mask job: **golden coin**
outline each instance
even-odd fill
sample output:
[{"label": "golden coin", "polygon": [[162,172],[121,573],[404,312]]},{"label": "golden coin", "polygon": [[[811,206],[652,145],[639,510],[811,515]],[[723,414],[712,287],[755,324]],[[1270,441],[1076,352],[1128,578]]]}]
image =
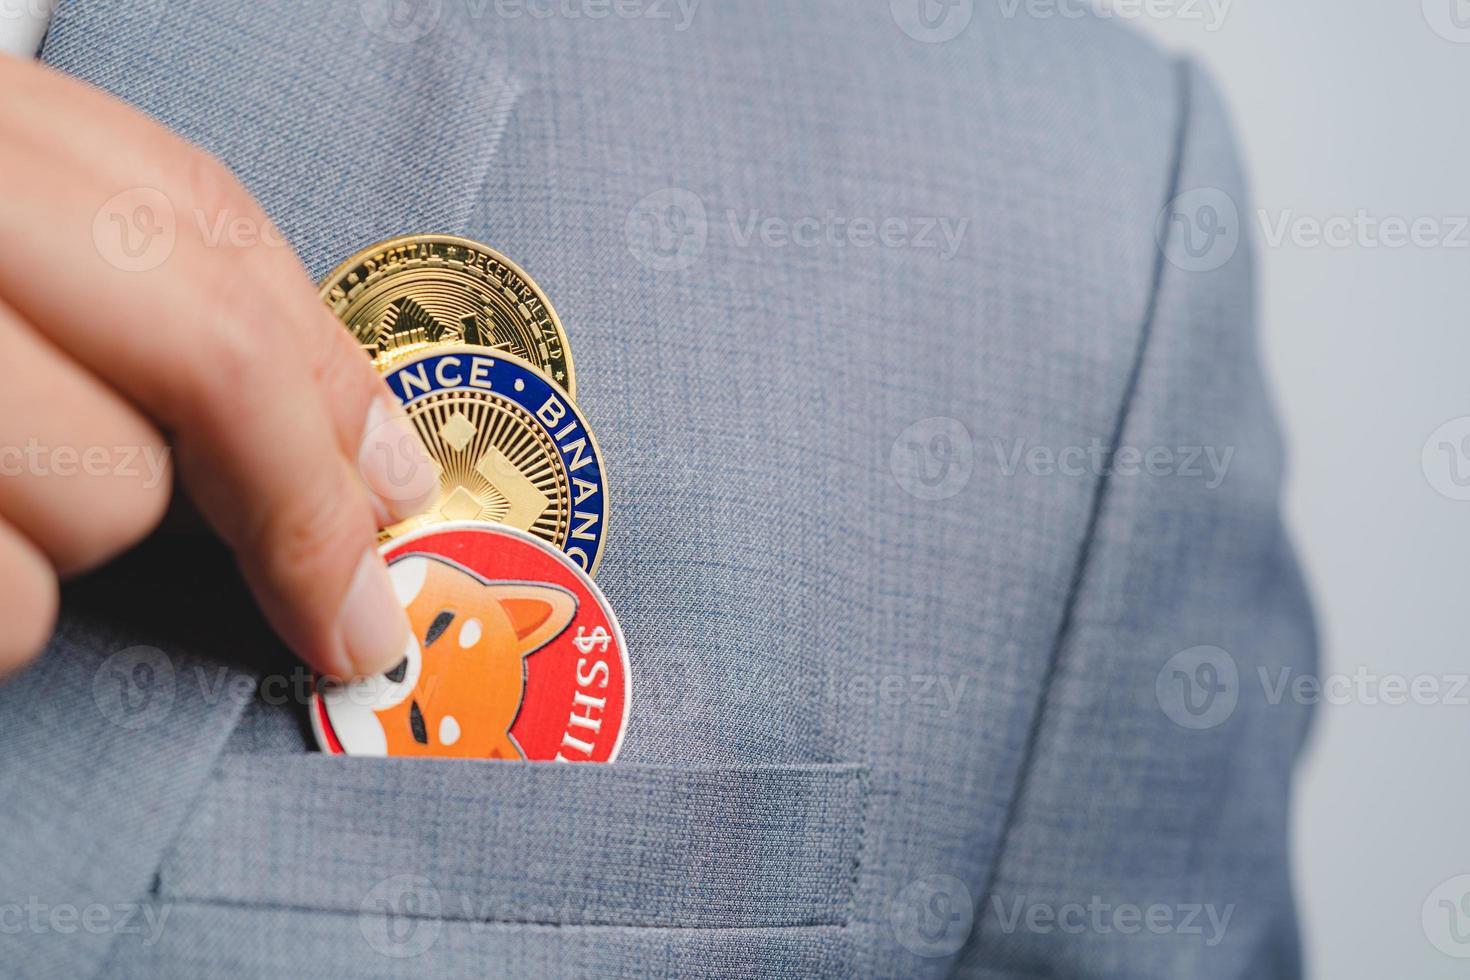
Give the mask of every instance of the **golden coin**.
[{"label": "golden coin", "polygon": [[416,528],[451,522],[486,521],[512,526],[546,540],[590,574],[596,569],[604,541],[607,516],[605,473],[596,440],[573,400],[536,367],[516,357],[487,348],[443,344],[401,356],[384,367],[384,379],[403,406],[439,471],[440,495],[424,514],[386,529],[384,537],[395,537]]},{"label": "golden coin", "polygon": [[441,344],[469,344],[511,353],[541,369],[570,396],[576,396],[572,359],[565,332],[549,300],[531,278],[509,259],[480,243],[449,235],[415,235],[391,239],[358,252],[329,274],[320,287],[320,295],[382,370],[398,359]]}]

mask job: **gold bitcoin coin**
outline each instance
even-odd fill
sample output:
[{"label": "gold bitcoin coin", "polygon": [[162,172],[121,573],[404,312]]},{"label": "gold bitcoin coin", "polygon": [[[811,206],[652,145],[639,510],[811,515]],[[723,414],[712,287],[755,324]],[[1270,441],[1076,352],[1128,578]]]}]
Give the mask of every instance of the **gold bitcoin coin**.
[{"label": "gold bitcoin coin", "polygon": [[575,376],[567,338],[553,307],[536,283],[513,262],[486,246],[467,239],[445,235],[415,235],[391,239],[358,252],[335,269],[320,285],[320,296],[349,329],[381,370],[405,356],[443,344],[478,345],[513,354],[543,370],[570,396],[575,396]]},{"label": "gold bitcoin coin", "polygon": [[383,369],[384,380],[406,410],[439,473],[440,495],[424,514],[386,529],[384,539],[421,527],[450,522],[483,521],[506,524],[531,533],[558,548],[587,572],[594,572],[601,554],[607,518],[605,472],[595,438],[575,403],[545,374],[521,359],[484,347],[442,344],[399,357]]}]

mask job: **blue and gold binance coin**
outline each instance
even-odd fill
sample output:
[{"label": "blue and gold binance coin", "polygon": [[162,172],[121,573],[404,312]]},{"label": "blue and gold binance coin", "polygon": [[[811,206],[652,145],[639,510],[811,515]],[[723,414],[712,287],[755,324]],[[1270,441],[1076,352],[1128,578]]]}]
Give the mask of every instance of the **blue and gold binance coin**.
[{"label": "blue and gold binance coin", "polygon": [[555,546],[590,575],[598,566],[606,530],[607,502],[604,467],[593,433],[570,396],[544,373],[522,359],[491,348],[466,345],[443,345],[416,352],[383,368],[384,379],[405,408],[439,471],[440,495],[423,515],[386,529],[387,538],[418,528],[452,522],[487,521],[519,528]]}]

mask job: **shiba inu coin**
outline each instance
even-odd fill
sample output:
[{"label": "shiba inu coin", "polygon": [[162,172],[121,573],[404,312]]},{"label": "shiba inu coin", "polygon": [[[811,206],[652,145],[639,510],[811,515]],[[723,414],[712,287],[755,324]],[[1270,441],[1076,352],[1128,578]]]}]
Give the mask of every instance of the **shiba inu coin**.
[{"label": "shiba inu coin", "polygon": [[344,685],[320,685],[310,700],[311,723],[321,750],[330,754],[606,762],[616,758],[630,709],[630,671],[622,633],[614,613],[593,581],[562,553],[529,534],[499,525],[471,522],[420,529],[381,546],[398,598],[408,613],[414,631],[401,662],[386,673]]},{"label": "shiba inu coin", "polygon": [[575,403],[548,378],[523,360],[486,348],[461,345],[429,348],[395,362],[384,371],[385,381],[404,406],[440,473],[440,497],[423,515],[386,529],[390,538],[416,527],[454,521],[483,520],[510,525],[531,533],[564,551],[581,569],[594,573],[602,551],[607,515],[604,469],[595,439]]},{"label": "shiba inu coin", "polygon": [[516,355],[540,368],[569,396],[575,396],[575,376],[566,334],[549,300],[529,275],[503,255],[473,240],[447,235],[414,235],[391,239],[367,248],[350,257],[324,279],[318,293],[382,369],[402,356],[443,344],[466,344],[484,346]]}]

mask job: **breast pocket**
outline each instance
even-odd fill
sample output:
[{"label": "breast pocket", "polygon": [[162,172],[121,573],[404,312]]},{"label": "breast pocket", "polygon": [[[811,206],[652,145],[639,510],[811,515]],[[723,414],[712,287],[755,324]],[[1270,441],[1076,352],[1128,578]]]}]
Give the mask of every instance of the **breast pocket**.
[{"label": "breast pocket", "polygon": [[865,767],[841,765],[710,768],[256,755],[224,757],[159,874],[159,897],[175,902],[249,904],[353,913],[418,914],[470,922],[703,928],[845,925],[850,917],[869,789]]}]

